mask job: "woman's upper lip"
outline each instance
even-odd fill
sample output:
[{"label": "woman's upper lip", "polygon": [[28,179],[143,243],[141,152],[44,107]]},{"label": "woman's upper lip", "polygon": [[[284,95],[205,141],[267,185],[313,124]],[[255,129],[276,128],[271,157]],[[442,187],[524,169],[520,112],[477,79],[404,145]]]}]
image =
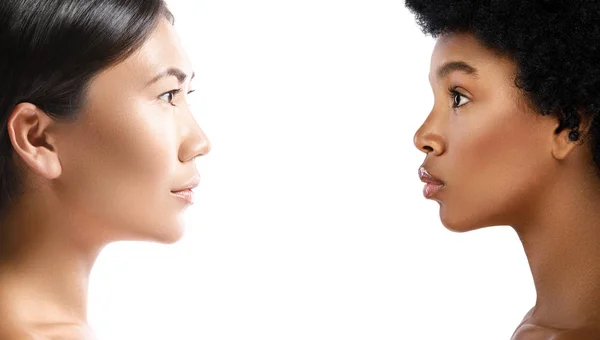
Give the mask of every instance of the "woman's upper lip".
[{"label": "woman's upper lip", "polygon": [[200,180],[199,176],[195,176],[197,177],[194,177],[190,180],[183,186],[180,189],[172,190],[172,192],[178,192],[187,190],[191,190],[195,188],[199,185]]},{"label": "woman's upper lip", "polygon": [[435,185],[444,185],[444,183],[440,180],[436,178],[432,175],[422,166],[421,168],[420,166],[418,173],[419,173],[419,177],[422,182]]}]

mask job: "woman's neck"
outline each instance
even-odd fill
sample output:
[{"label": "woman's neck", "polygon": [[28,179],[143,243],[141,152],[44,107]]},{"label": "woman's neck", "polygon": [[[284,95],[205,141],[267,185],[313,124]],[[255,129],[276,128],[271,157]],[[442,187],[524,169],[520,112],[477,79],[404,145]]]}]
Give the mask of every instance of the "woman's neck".
[{"label": "woman's neck", "polygon": [[553,193],[546,196],[547,200],[541,204],[533,219],[528,223],[515,227],[524,247],[533,277],[537,294],[536,304],[529,319],[529,323],[561,329],[570,329],[600,325],[600,187],[594,183],[575,183],[572,178],[561,186],[560,182],[551,189]]},{"label": "woman's neck", "polygon": [[12,315],[15,323],[26,325],[45,325],[64,324],[83,325],[87,324],[87,298],[89,277],[93,265],[102,247],[86,246],[70,233],[78,226],[67,225],[72,222],[60,217],[70,215],[60,211],[47,212],[28,209],[20,209],[16,204],[10,214],[4,218],[0,232],[0,309],[7,311]]}]

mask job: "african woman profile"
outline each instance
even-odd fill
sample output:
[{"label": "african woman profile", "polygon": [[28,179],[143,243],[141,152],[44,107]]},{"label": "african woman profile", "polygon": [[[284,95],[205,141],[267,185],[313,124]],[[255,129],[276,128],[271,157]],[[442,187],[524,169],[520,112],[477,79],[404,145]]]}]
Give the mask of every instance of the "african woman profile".
[{"label": "african woman profile", "polygon": [[194,74],[191,64],[173,27],[173,17],[162,0],[1,0],[0,5],[0,202],[0,339],[92,339],[93,335],[87,323],[87,293],[89,274],[100,251],[109,243],[122,240],[143,240],[171,243],[181,238],[183,229],[183,213],[192,201],[192,190],[200,181],[193,160],[209,152],[209,142],[195,120],[187,103]]},{"label": "african woman profile", "polygon": [[600,1],[450,1],[406,0],[406,6],[414,13],[422,31],[438,38],[431,58],[429,79],[434,95],[434,106],[415,135],[415,146],[427,155],[418,175],[425,183],[424,196],[438,202],[441,221],[450,230],[462,232],[490,226],[507,225],[514,229],[522,242],[534,280],[537,294],[536,303],[513,333],[513,339],[600,339]]}]

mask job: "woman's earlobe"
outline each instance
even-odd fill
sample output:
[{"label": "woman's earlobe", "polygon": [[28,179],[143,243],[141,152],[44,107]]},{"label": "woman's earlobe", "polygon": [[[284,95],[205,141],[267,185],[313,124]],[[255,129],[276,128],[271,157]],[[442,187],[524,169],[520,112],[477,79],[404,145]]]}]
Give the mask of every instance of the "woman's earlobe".
[{"label": "woman's earlobe", "polygon": [[552,155],[558,160],[563,160],[578,146],[582,144],[580,131],[577,129],[563,129],[562,131],[556,132],[553,138]]},{"label": "woman's earlobe", "polygon": [[11,114],[7,124],[7,128],[12,146],[16,153],[29,168],[41,176],[47,179],[53,179],[58,177],[61,173],[62,169],[50,129],[55,124],[54,120],[36,106],[30,103],[21,103],[16,105]]}]

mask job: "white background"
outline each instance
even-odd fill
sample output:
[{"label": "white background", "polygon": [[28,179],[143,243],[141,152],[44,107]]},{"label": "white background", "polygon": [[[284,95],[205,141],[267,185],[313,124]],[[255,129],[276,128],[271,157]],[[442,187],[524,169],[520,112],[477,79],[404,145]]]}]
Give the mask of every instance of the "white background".
[{"label": "white background", "polygon": [[372,339],[507,339],[536,299],[524,253],[515,233],[507,227],[491,228],[459,235],[446,230],[439,221],[437,203],[423,199],[417,169],[424,157],[412,144],[412,136],[433,105],[427,76],[434,39],[423,36],[401,0],[170,0],[177,27],[196,69],[194,113],[214,145],[210,154],[197,162],[203,178],[197,193],[197,203],[188,210],[187,234],[181,242],[171,246],[126,242],[111,245],[102,253],[92,274],[90,289],[90,321],[101,340],[201,339],[205,340]]}]

